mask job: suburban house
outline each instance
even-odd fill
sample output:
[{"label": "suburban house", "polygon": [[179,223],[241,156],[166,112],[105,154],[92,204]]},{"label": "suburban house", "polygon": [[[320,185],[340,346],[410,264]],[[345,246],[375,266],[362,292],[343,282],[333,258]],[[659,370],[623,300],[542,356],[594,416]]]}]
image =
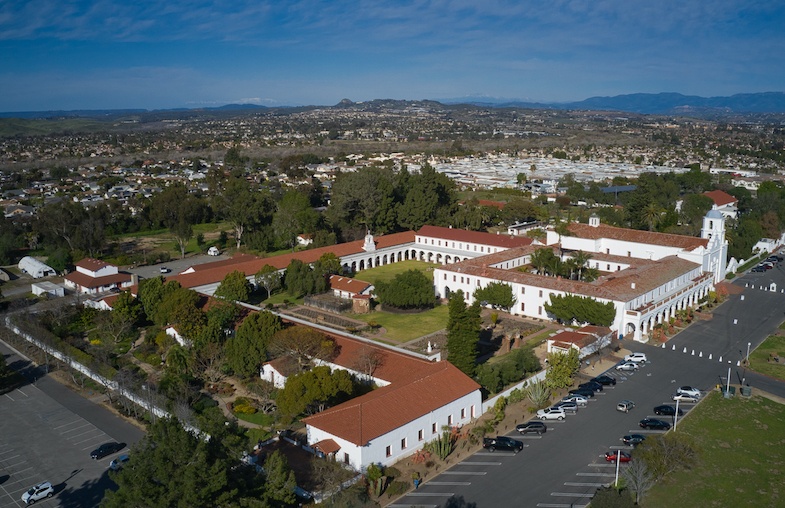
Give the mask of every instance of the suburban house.
[{"label": "suburban house", "polygon": [[336,275],[331,275],[329,279],[329,284],[334,296],[344,299],[351,299],[360,295],[368,295],[373,291],[373,286],[371,283],[348,277]]},{"label": "suburban house", "polygon": [[74,290],[78,293],[85,294],[96,294],[108,291],[114,288],[127,288],[133,285],[134,282],[132,274],[120,272],[117,267],[106,262],[91,258],[85,258],[75,263],[76,271],[67,274],[64,278],[64,283],[66,287]]}]

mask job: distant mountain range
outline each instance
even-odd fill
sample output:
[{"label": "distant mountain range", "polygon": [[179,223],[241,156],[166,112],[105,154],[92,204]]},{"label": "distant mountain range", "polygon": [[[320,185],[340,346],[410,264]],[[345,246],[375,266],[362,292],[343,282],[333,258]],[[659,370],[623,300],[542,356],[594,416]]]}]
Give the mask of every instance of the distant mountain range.
[{"label": "distant mountain range", "polygon": [[728,97],[711,97],[689,96],[677,93],[667,93],[649,94],[645,93],[621,95],[609,97],[592,97],[579,102],[561,103],[542,103],[500,99],[496,100],[487,98],[469,97],[440,100],[446,104],[470,104],[487,107],[512,107],[541,109],[619,111],[644,114],[693,116],[703,116],[707,114],[780,113],[785,113],[785,92],[766,92],[764,93],[738,94]]},{"label": "distant mountain range", "polygon": [[[645,93],[621,95],[609,97],[592,97],[579,102],[559,103],[545,103],[474,96],[449,99],[415,101],[399,100],[379,100],[356,103],[346,99],[331,107],[343,109],[376,105],[412,106],[419,105],[432,109],[440,104],[453,106],[462,104],[488,108],[516,108],[628,112],[641,114],[710,117],[744,114],[770,114],[785,113],[785,92],[766,92],[764,93],[738,94],[728,97],[711,97],[689,96],[677,93],[667,93],[649,94]],[[133,109],[14,112],[0,113],[0,118],[36,119],[41,118],[78,118],[109,119],[132,115],[157,113],[163,115],[170,114],[191,115],[199,113],[225,114],[234,111],[273,110],[283,111],[311,109],[316,106],[277,107],[273,108],[254,104],[229,104],[218,107],[178,108],[155,110]]]}]

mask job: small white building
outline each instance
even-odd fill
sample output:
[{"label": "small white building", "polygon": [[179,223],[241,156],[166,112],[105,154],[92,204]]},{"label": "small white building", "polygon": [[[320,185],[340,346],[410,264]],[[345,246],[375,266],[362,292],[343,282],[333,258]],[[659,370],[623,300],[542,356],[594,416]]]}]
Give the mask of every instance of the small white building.
[{"label": "small white building", "polygon": [[77,270],[64,276],[64,282],[66,286],[82,294],[96,294],[108,291],[114,288],[127,288],[133,285],[134,278],[131,274],[119,272],[118,267],[97,259],[89,258],[84,258],[75,264]]},{"label": "small white building", "polygon": [[18,262],[18,267],[22,272],[27,274],[34,278],[41,278],[56,275],[56,271],[52,268],[44,263],[30,256],[25,256]]},{"label": "small white building", "polygon": [[34,295],[39,296],[46,295],[52,297],[63,297],[65,291],[63,287],[57,284],[50,282],[46,281],[42,281],[31,284],[31,290]]}]

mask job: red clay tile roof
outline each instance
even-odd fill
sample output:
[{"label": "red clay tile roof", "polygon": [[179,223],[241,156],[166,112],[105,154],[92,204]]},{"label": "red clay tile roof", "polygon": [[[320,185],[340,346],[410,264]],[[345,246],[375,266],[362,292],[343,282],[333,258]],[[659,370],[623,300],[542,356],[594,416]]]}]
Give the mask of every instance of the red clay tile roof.
[{"label": "red clay tile roof", "polygon": [[378,389],[312,416],[302,419],[305,423],[360,446],[366,445],[369,441],[386,434],[436,409],[446,405],[479,389],[479,385],[452,365],[445,361],[430,363],[423,368],[408,375],[408,381],[403,380]]},{"label": "red clay tile roof", "polygon": [[[655,261],[636,258],[622,258],[629,264],[630,268],[602,276],[592,282],[585,282],[539,275],[520,271],[497,268],[489,265],[501,263],[507,259],[518,258],[536,250],[535,246],[528,246],[504,251],[450,265],[440,266],[439,270],[490,278],[500,281],[512,282],[551,290],[609,300],[628,301],[660,286],[700,266],[700,265],[675,256],[669,256]],[[592,254],[598,259],[603,259],[608,256],[601,254]]]},{"label": "red clay tile roof", "polygon": [[332,453],[336,453],[340,450],[340,446],[332,439],[326,439],[318,442],[313,445],[313,448],[318,450],[327,455]]},{"label": "red clay tile roof", "polygon": [[344,291],[355,294],[360,293],[372,285],[365,281],[337,275],[331,275],[329,279],[330,287],[337,290]]},{"label": "red clay tile roof", "polygon": [[727,193],[721,190],[715,190],[704,192],[704,194],[712,199],[716,206],[723,206],[734,203],[738,203],[738,199]]},{"label": "red clay tile roof", "polygon": [[596,227],[581,223],[571,223],[567,226],[572,236],[587,239],[600,239],[605,238],[636,243],[657,245],[674,247],[689,250],[693,250],[699,247],[708,245],[708,239],[679,235],[645,231],[620,228],[603,224]]},{"label": "red clay tile roof", "polygon": [[488,245],[507,248],[511,248],[524,246],[532,244],[533,239],[522,236],[499,235],[485,232],[470,231],[461,229],[424,225],[417,233],[418,236],[423,236],[431,238]]},{"label": "red clay tile roof", "polygon": [[106,262],[92,258],[84,258],[74,264],[76,267],[80,267],[90,271],[95,272],[106,266],[113,266]]},{"label": "red clay tile roof", "polygon": [[94,278],[84,273],[75,271],[67,274],[64,278],[80,286],[92,289],[113,284],[119,284],[131,281],[131,274],[125,273],[120,273]]},{"label": "red clay tile roof", "polygon": [[[312,263],[318,260],[324,253],[333,253],[339,258],[363,252],[363,239],[351,242],[301,251],[265,258],[247,255],[241,255],[236,258],[208,263],[201,265],[191,273],[183,273],[169,277],[165,280],[177,280],[183,287],[190,288],[221,282],[226,275],[236,270],[243,272],[247,276],[253,275],[266,265],[270,265],[279,270],[286,268],[292,260],[298,259],[305,263]],[[375,237],[376,246],[380,249],[414,242],[415,235],[414,231],[409,231]]]}]

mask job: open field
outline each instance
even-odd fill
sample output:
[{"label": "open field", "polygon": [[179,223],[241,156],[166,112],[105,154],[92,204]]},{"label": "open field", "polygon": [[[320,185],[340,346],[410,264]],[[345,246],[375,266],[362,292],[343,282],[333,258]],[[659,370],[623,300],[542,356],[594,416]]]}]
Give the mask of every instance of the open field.
[{"label": "open field", "polygon": [[408,260],[359,271],[354,278],[375,284],[381,281],[387,282],[393,279],[396,275],[412,269],[419,270],[428,275],[432,274],[433,268],[440,266],[436,264],[413,260]]},{"label": "open field", "polygon": [[762,397],[723,399],[718,392],[712,392],[678,425],[678,432],[692,436],[698,450],[698,460],[692,469],[673,473],[653,488],[643,500],[642,507],[692,506],[697,507],[757,507],[785,505],[785,493],[782,488],[785,482],[785,406]]},{"label": "open field", "polygon": [[[161,252],[168,252],[172,258],[180,258],[180,250],[171,233],[165,229],[154,231],[146,231],[126,234],[113,238],[123,246],[122,250],[126,252],[149,253],[156,251]],[[193,226],[193,236],[186,248],[186,255],[200,252],[196,240],[197,235],[203,234],[207,246],[211,245],[219,237],[221,230],[231,234],[231,226],[225,222],[220,223],[206,223]]]},{"label": "open field", "polygon": [[369,314],[351,314],[352,318],[370,323],[372,321],[377,323],[386,330],[385,334],[379,338],[383,341],[394,344],[400,344],[445,328],[447,323],[448,308],[445,304],[423,312],[414,314],[397,314],[380,311],[376,311]]},{"label": "open field", "polygon": [[[750,353],[750,370],[775,378],[785,380],[785,336],[774,335],[767,338],[760,346]],[[779,358],[778,362],[773,360],[774,357]]]}]

